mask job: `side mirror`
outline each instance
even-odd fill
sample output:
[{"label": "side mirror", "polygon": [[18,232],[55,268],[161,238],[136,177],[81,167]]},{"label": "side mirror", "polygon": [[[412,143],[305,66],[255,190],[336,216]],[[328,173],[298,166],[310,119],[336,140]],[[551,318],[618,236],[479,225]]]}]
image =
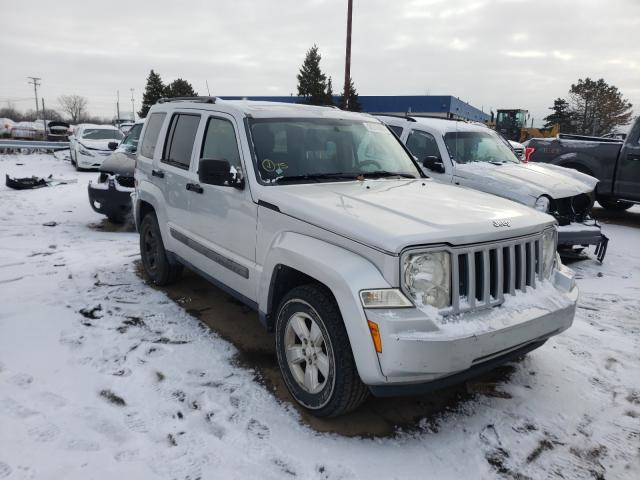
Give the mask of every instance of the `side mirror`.
[{"label": "side mirror", "polygon": [[119,144],[118,142],[112,141],[108,143],[108,146],[109,150],[115,151],[117,148]]},{"label": "side mirror", "polygon": [[426,168],[437,173],[445,173],[445,169],[444,165],[439,157],[435,156],[428,156],[423,159],[422,165]]},{"label": "side mirror", "polygon": [[227,160],[207,159],[201,159],[199,163],[199,168],[198,172],[199,182],[205,184],[221,186],[228,186],[240,189],[244,189],[244,179],[239,172],[234,169],[233,172],[231,165]]}]

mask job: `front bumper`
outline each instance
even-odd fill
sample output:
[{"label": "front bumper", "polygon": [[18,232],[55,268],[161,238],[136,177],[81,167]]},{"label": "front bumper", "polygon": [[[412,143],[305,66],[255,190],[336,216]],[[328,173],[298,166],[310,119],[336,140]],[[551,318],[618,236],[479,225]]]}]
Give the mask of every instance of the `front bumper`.
[{"label": "front bumper", "polygon": [[596,247],[595,253],[598,260],[602,262],[606,253],[609,239],[601,231],[601,227],[596,222],[592,225],[587,225],[580,223],[570,223],[572,224],[557,227],[558,235],[558,246],[561,250],[564,247],[572,247],[578,245],[584,246],[595,245]]},{"label": "front bumper", "polygon": [[99,150],[92,151],[92,156],[84,155],[78,151],[76,151],[76,161],[78,168],[91,169],[99,168],[102,164],[105,159],[113,153],[113,152],[109,150],[105,151]]},{"label": "front bumper", "polygon": [[377,395],[408,393],[429,389],[433,385],[423,385],[456,375],[460,378],[466,373],[483,370],[483,366],[496,365],[496,361],[508,361],[510,353],[518,351],[522,352],[536,348],[549,338],[567,329],[573,322],[578,294],[572,271],[562,266],[554,274],[553,282],[545,282],[533,292],[517,295],[500,306],[487,310],[466,313],[452,319],[431,317],[429,310],[423,311],[416,308],[398,309],[365,309],[366,318],[377,323],[382,339],[382,352],[378,356],[382,372],[386,381],[370,385],[372,392]]},{"label": "front bumper", "polygon": [[88,192],[90,204],[94,211],[104,215],[118,217],[124,217],[131,211],[132,207],[131,195],[133,189],[119,186],[113,176],[109,176],[107,183],[95,183],[89,182],[88,188]]}]

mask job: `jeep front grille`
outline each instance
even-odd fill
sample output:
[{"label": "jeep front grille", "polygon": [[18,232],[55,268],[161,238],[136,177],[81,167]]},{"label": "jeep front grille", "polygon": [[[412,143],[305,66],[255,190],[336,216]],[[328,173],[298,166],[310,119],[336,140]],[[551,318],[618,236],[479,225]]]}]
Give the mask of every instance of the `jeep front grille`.
[{"label": "jeep front grille", "polygon": [[455,314],[471,310],[495,306],[503,303],[506,295],[514,295],[518,292],[524,292],[529,288],[536,289],[536,280],[542,279],[542,248],[541,235],[508,240],[495,243],[463,247],[455,247],[450,249],[452,266],[452,291],[451,307],[442,313]]}]

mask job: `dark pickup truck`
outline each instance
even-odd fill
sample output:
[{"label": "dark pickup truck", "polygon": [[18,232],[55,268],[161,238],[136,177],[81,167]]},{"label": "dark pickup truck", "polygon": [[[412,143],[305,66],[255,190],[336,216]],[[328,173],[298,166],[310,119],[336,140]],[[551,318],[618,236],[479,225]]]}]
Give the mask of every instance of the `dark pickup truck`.
[{"label": "dark pickup truck", "polygon": [[613,210],[626,210],[636,203],[640,203],[640,116],[635,121],[624,142],[613,139],[560,134],[558,138],[546,139],[532,139],[525,143],[525,156],[527,161],[549,163],[575,169],[595,177],[599,180],[596,190],[596,198],[602,207]]}]

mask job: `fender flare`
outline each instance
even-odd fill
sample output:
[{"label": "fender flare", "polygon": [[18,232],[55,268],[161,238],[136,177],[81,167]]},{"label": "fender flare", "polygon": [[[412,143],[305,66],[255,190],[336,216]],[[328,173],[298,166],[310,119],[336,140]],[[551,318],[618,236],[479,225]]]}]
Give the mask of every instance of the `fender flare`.
[{"label": "fender flare", "polygon": [[358,254],[322,240],[293,232],[283,232],[275,238],[265,260],[258,288],[258,304],[261,312],[269,313],[272,280],[277,273],[278,266],[283,265],[297,270],[313,278],[327,287],[335,298],[341,313],[350,342],[355,361],[360,377],[365,384],[378,383],[383,376],[361,303],[359,292],[364,289],[391,287],[373,263]]},{"label": "fender flare", "polygon": [[140,206],[141,202],[145,202],[152,206],[155,212],[161,232],[165,247],[170,244],[170,233],[168,229],[168,219],[166,215],[166,210],[160,207],[163,203],[162,194],[159,188],[150,182],[146,181],[143,189],[140,188],[136,189],[136,201],[134,207],[135,210],[136,228],[139,229],[139,223],[141,222],[140,213]]}]

